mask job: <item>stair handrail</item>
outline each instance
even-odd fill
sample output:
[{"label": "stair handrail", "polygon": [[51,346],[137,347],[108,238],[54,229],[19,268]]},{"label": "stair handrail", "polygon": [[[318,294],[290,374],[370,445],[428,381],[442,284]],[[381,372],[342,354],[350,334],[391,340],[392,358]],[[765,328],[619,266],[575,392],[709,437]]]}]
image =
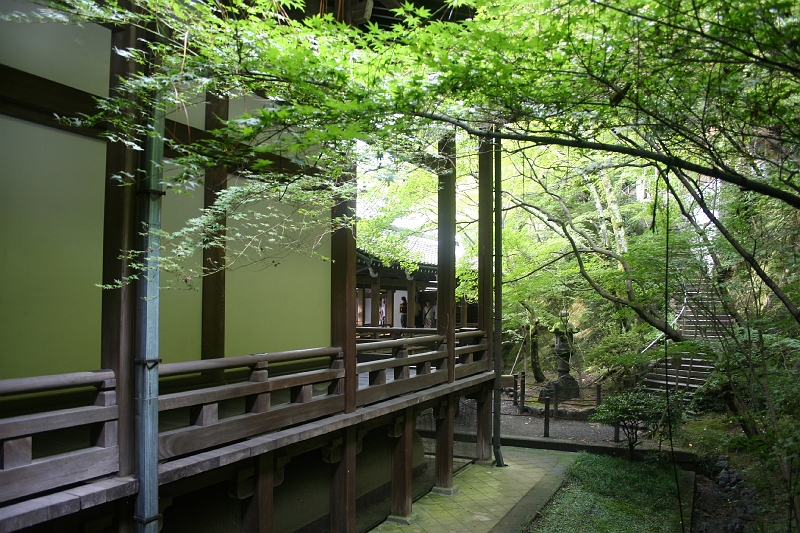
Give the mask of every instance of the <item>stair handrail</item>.
[{"label": "stair handrail", "polygon": [[[687,308],[688,295],[685,291],[684,296],[683,304],[681,309],[677,315],[670,325],[671,328],[678,322]],[[650,349],[657,344],[660,340],[667,335],[663,332],[662,332],[649,344],[640,352],[640,354],[644,353]]]}]

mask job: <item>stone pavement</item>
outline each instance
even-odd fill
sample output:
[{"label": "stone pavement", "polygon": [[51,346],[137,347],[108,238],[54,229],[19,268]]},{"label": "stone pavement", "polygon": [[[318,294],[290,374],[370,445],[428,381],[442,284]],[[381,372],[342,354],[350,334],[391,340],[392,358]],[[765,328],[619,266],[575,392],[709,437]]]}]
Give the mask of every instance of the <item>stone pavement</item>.
[{"label": "stone pavement", "polygon": [[459,491],[451,496],[430,492],[413,504],[414,521],[408,525],[398,524],[388,520],[371,531],[381,533],[449,533],[462,531],[480,533],[516,533],[550,498],[561,485],[567,466],[574,460],[575,454],[557,451],[511,447],[500,448],[507,467],[497,468],[489,464],[476,463],[465,467],[454,476],[454,484]]}]

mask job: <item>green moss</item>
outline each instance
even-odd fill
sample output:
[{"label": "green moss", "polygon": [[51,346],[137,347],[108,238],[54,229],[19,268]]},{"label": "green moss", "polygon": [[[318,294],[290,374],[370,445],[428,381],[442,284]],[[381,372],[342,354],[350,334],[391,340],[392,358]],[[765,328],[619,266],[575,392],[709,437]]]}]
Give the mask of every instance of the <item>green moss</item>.
[{"label": "green moss", "polygon": [[568,471],[567,483],[544,509],[539,517],[531,523],[527,531],[539,533],[562,533],[578,531],[585,533],[625,533],[644,532],[663,533],[680,531],[677,497],[671,465],[663,463],[635,463],[615,458],[582,453]]}]

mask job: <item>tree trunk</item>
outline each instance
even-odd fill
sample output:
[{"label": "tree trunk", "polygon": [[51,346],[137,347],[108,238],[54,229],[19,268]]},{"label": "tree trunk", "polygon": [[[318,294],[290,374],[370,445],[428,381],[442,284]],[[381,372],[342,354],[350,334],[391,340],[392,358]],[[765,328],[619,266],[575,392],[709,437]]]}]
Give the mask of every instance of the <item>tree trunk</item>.
[{"label": "tree trunk", "polygon": [[736,415],[743,430],[747,437],[752,437],[757,436],[761,433],[758,427],[750,415],[747,408],[732,391],[727,390],[723,392],[723,400],[728,408]]},{"label": "tree trunk", "polygon": [[536,382],[539,383],[546,381],[546,377],[541,368],[539,357],[538,330],[538,320],[533,324],[529,326],[529,343],[531,364],[531,368]]}]

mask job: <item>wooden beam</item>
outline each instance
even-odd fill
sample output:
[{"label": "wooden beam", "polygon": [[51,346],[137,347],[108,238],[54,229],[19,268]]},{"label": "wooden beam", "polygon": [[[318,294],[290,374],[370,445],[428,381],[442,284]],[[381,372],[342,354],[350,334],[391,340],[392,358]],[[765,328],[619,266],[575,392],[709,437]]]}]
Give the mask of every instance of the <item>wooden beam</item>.
[{"label": "wooden beam", "polygon": [[413,441],[414,427],[415,423],[414,408],[406,408],[401,426],[401,434],[395,435],[397,439],[394,445],[392,460],[392,467],[391,490],[392,494],[391,511],[392,516],[407,517],[412,514]]},{"label": "wooden beam", "polygon": [[[344,388],[345,400],[345,412],[353,412],[356,407],[357,372],[356,331],[356,248],[355,237],[351,228],[340,228],[331,235],[331,345],[340,347],[343,353],[345,372]],[[346,217],[350,218],[355,216],[355,198],[342,202],[332,209],[332,218]],[[355,179],[355,170],[353,169],[350,179]]]},{"label": "wooden beam", "polygon": [[271,533],[273,529],[273,512],[274,452],[268,452],[254,458],[254,466],[253,495],[246,504],[243,514],[242,529],[244,533]]},{"label": "wooden beam", "polygon": [[356,529],[356,469],[357,435],[356,426],[351,426],[342,430],[341,460],[332,464],[331,496],[330,513],[330,533],[355,533]]},{"label": "wooden beam", "polygon": [[[201,359],[221,358],[225,356],[225,247],[220,247],[204,248],[202,261],[203,271],[207,273],[202,279],[202,318],[201,341]],[[227,98],[219,98],[207,92],[205,110],[205,130],[212,130],[220,128],[223,120],[228,120],[229,102]],[[204,189],[204,209],[213,205],[219,192],[223,191],[227,186],[227,171],[223,166],[206,169]],[[215,381],[222,379],[222,372],[217,372],[211,379]],[[224,228],[220,233],[224,235]]]},{"label": "wooden beam", "polygon": [[[59,121],[56,116],[68,118],[79,118],[83,115],[95,115],[98,111],[96,104],[98,96],[0,63],[0,113],[5,115],[91,138],[100,138],[107,130],[106,124],[97,124],[91,127],[76,127]],[[188,144],[211,138],[210,134],[200,129],[168,119],[165,121],[165,138],[181,144]],[[313,174],[319,172],[313,168],[301,167],[288,159],[276,154],[260,154],[257,161],[269,163],[267,167],[269,171],[290,174]],[[125,72],[118,69],[131,68],[125,66],[126,60],[117,54],[112,54],[112,88]],[[112,33],[112,46],[118,43],[127,48],[133,46],[126,36],[127,30]],[[173,157],[177,155],[169,146],[165,146],[165,157]],[[235,173],[237,168],[229,168],[229,173]]]},{"label": "wooden beam", "polygon": [[439,407],[439,413],[435,408],[434,410],[436,417],[435,468],[435,487],[441,489],[451,489],[453,485],[453,456],[454,434],[455,403],[458,397],[453,394],[448,394],[444,405]]},{"label": "wooden beam", "polygon": [[[134,472],[134,385],[133,360],[134,354],[135,290],[132,283],[119,288],[102,290],[101,299],[101,367],[114,370],[116,380],[116,399],[119,411],[117,443],[119,447],[119,476],[128,476]],[[138,178],[138,171],[141,166],[139,152],[131,149],[122,143],[106,142],[105,192],[103,238],[103,264],[102,283],[110,285],[132,274],[129,262],[124,256],[124,252],[135,249],[137,235],[136,218],[136,189],[130,183],[124,184],[118,177]],[[115,53],[114,48],[127,49],[140,46],[141,31],[132,26],[111,35],[111,54],[109,95],[115,97],[121,80],[135,75],[141,67],[134,61]],[[83,93],[70,91],[64,94],[74,109],[76,101],[86,101],[86,105],[96,112],[94,99]],[[32,80],[29,75],[24,77],[38,85],[42,84],[42,80]]]},{"label": "wooden beam", "polygon": [[477,420],[476,459],[479,461],[486,461],[491,459],[492,453],[491,441],[492,431],[492,383],[484,386],[482,390],[477,396]]},{"label": "wooden beam", "polygon": [[439,142],[439,154],[447,160],[447,165],[441,169],[438,175],[438,262],[437,279],[438,283],[437,296],[437,329],[439,334],[445,336],[449,355],[447,364],[448,374],[451,383],[455,378],[455,282],[455,252],[456,214],[455,205],[456,157],[455,134],[450,134]]},{"label": "wooden beam", "polygon": [[[493,146],[490,140],[480,140],[478,157],[479,162],[479,225],[478,262],[478,302],[479,308],[478,329],[487,332],[487,344],[492,347],[492,295],[493,271],[492,267],[493,217]],[[491,347],[489,353],[491,360]]]},{"label": "wooden beam", "polygon": [[[381,292],[380,277],[376,278],[375,277],[371,286],[371,326],[376,327],[380,327],[380,309],[382,297],[381,296]],[[376,333],[376,339],[378,336]]]}]

